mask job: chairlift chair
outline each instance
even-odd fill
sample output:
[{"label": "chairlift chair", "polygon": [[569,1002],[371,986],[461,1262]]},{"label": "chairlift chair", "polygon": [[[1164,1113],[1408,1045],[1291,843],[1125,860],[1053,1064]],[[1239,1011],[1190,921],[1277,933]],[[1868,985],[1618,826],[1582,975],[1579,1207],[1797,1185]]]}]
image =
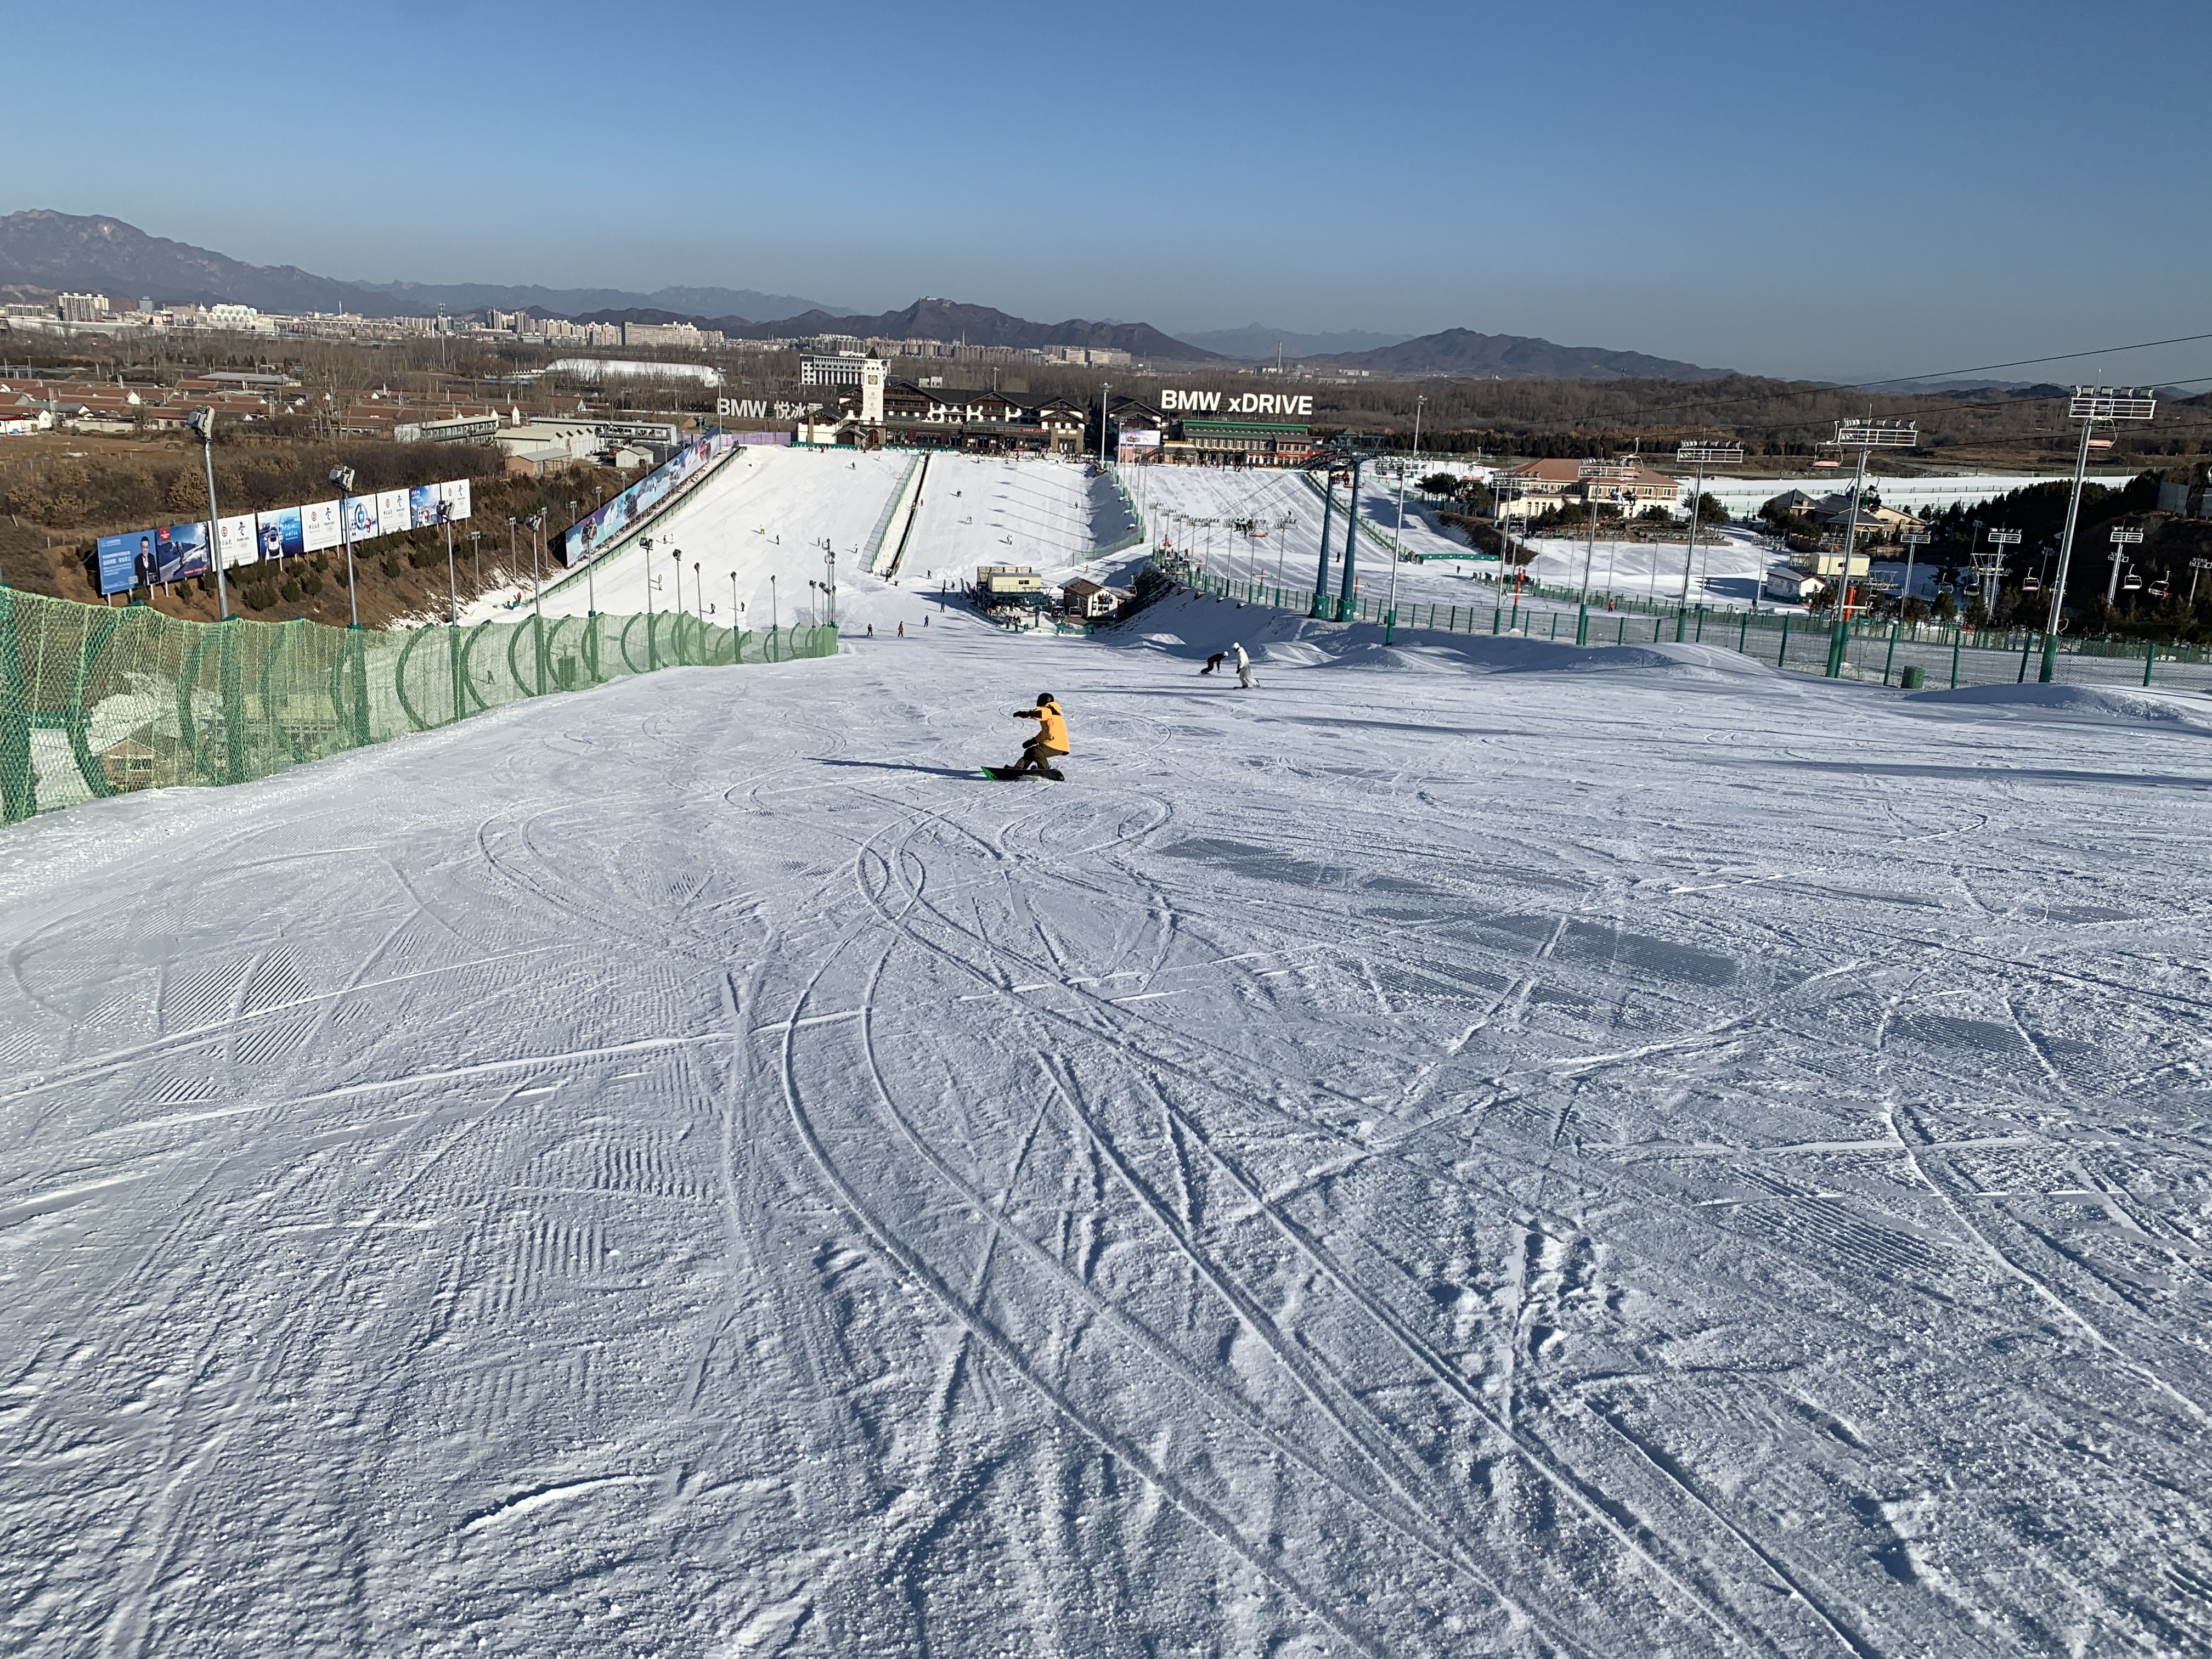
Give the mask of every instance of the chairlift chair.
[{"label": "chairlift chair", "polygon": [[2123,591],[2133,592],[2141,590],[2143,585],[2141,575],[2131,568],[2124,579],[2122,585]]},{"label": "chairlift chair", "polygon": [[2037,577],[2030,576],[2024,579],[2021,585],[2022,594],[2033,594],[2039,592],[2041,585]]}]

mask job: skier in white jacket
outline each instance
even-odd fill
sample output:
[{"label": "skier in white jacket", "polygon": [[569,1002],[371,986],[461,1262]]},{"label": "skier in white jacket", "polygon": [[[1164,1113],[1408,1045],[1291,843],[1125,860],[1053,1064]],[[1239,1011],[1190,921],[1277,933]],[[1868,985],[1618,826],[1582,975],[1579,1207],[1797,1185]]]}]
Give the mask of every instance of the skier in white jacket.
[{"label": "skier in white jacket", "polygon": [[1256,688],[1257,683],[1249,658],[1240,643],[1233,642],[1231,647],[1236,658],[1238,683],[1241,689]]}]

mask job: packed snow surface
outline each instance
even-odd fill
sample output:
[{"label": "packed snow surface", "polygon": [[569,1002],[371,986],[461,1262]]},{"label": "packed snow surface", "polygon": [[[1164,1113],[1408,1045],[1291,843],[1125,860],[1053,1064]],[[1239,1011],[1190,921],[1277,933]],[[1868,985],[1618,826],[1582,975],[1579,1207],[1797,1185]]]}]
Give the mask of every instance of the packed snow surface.
[{"label": "packed snow surface", "polygon": [[[239,788],[137,795],[8,830],[0,884],[0,1648],[18,1654],[1804,1656],[2201,1653],[2212,1640],[2208,1475],[2205,838],[2212,823],[2212,738],[2182,722],[2093,720],[1791,678],[1696,646],[1583,650],[1486,637],[1416,647],[1180,599],[1094,641],[1007,637],[953,613],[823,662],[670,672],[529,705]],[[1040,689],[1061,695],[1075,734],[1067,784],[984,782],[1028,728],[1007,715]],[[1256,647],[1257,689],[1195,671],[1232,638]]]}]

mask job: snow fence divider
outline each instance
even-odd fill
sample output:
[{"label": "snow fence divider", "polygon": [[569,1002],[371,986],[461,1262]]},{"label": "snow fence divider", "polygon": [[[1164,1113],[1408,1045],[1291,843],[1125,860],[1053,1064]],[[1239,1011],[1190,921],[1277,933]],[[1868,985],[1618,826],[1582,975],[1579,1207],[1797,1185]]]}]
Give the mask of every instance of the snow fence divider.
[{"label": "snow fence divider", "polygon": [[514,702],[675,666],[730,666],[836,654],[836,635],[827,627],[744,633],[712,626],[685,612],[543,618],[394,630],[331,627],[307,621],[199,623],[168,617],[143,604],[118,608],[45,598],[0,586],[0,822],[18,823],[41,812],[147,788],[244,783],[337,753],[440,727]]},{"label": "snow fence divider", "polygon": [[[2027,684],[2039,674],[2045,636],[2031,629],[1989,634],[1872,619],[1851,623],[1840,636],[1834,623],[1806,614],[1659,605],[1630,597],[1595,593],[1585,615],[1577,592],[1530,582],[1495,592],[1489,605],[1408,602],[1392,611],[1385,601],[1359,595],[1341,615],[1334,594],[1317,613],[1308,591],[1226,580],[1179,554],[1156,550],[1149,563],[1168,580],[1193,591],[1326,621],[1366,623],[1395,630],[1501,634],[1598,646],[1693,643],[1723,647],[1787,671],[1891,685],[1901,683],[1906,667],[1917,667],[1931,688]],[[2212,691],[2212,650],[2142,640],[2061,637],[2056,644],[2055,683]]]}]

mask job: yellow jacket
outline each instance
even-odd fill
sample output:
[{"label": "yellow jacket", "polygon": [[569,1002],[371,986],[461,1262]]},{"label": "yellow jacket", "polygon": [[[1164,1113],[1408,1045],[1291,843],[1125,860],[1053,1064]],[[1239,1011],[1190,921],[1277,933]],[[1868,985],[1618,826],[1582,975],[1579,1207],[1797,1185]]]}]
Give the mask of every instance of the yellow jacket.
[{"label": "yellow jacket", "polygon": [[1038,738],[1044,749],[1054,754],[1065,755],[1070,752],[1068,732],[1066,718],[1055,702],[1047,702],[1018,713],[1018,717],[1037,720],[1041,725]]}]

